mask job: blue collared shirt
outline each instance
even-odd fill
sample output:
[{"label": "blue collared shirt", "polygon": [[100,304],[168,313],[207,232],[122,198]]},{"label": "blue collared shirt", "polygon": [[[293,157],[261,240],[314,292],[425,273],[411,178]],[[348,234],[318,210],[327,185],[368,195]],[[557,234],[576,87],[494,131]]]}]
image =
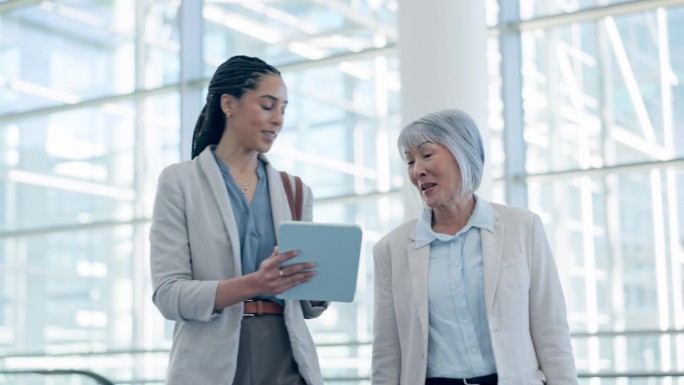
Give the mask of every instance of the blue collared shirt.
[{"label": "blue collared shirt", "polygon": [[[247,200],[245,196],[230,174],[228,166],[218,158],[214,151],[214,156],[223,177],[228,193],[237,225],[241,249],[242,273],[244,275],[252,273],[258,270],[261,262],[272,254],[277,241],[274,228],[270,196],[265,164],[259,159],[257,169],[258,183],[251,204]],[[262,296],[254,299],[266,299],[283,305],[284,301],[276,298]]]},{"label": "blue collared shirt", "polygon": [[434,232],[431,225],[433,212],[430,208],[424,210],[416,225],[416,249],[430,245],[428,287],[429,328],[427,377],[464,378],[475,377],[495,373],[496,369],[488,326],[484,288],[484,279],[481,229],[493,231],[493,207],[486,201],[475,196],[476,203],[472,214],[464,228],[455,235],[442,234]]}]

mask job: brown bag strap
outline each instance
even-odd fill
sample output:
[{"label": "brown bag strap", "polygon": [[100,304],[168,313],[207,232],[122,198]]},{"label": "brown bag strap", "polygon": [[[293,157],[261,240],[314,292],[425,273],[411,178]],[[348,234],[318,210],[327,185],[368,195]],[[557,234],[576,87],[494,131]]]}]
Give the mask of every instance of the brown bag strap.
[{"label": "brown bag strap", "polygon": [[295,191],[293,192],[292,186],[290,180],[289,173],[282,171],[280,173],[281,177],[287,197],[288,202],[293,220],[299,221],[302,219],[303,191],[303,186],[302,182],[300,178],[296,176],[294,177],[295,183]]}]

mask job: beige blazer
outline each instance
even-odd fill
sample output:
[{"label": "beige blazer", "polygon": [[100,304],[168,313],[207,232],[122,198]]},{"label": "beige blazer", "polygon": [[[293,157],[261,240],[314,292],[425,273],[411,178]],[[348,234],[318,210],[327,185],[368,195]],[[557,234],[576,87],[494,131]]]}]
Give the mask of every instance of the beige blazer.
[{"label": "beige blazer", "polygon": [[[150,253],[153,290],[153,301],[165,318],[175,321],[172,345],[166,383],[170,385],[231,384],[235,374],[243,308],[240,303],[218,312],[213,311],[217,286],[221,280],[241,275],[241,256],[238,232],[224,180],[211,152],[208,147],[196,159],[172,165],[163,170],[159,179],[150,234],[151,249]],[[315,347],[304,319],[316,317],[327,307],[312,307],[308,301],[286,300],[284,318],[290,338],[294,357],[307,384],[318,385],[323,382]],[[291,216],[281,178],[278,171],[268,164],[267,173],[276,234],[281,220],[290,220]],[[310,188],[304,185],[303,220],[312,221],[313,200]]]},{"label": "beige blazer", "polygon": [[[485,298],[490,333],[500,385],[539,385],[545,382],[550,385],[577,385],[577,378],[566,315],[565,303],[556,268],[540,218],[528,210],[494,204],[494,232],[481,230],[483,253]],[[415,249],[415,235],[416,219],[398,227],[381,239],[374,248],[375,277],[374,330],[372,361],[372,385],[411,385],[424,384],[427,369],[428,329],[428,298],[427,283],[430,246]]]}]

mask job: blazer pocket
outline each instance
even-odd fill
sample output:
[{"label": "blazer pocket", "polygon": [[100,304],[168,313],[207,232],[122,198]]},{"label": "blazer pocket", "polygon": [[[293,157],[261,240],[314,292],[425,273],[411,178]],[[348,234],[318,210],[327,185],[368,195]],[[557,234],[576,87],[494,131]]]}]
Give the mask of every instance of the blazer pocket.
[{"label": "blazer pocket", "polygon": [[536,371],[532,373],[532,378],[535,384],[546,384],[546,378],[544,373],[540,370],[536,370]]},{"label": "blazer pocket", "polygon": [[519,248],[515,247],[514,249],[507,252],[503,252],[501,263],[502,267],[521,264],[527,266],[527,254],[523,253],[525,252]]},{"label": "blazer pocket", "polygon": [[[512,290],[517,293],[522,294],[522,291],[526,292],[529,288],[530,274],[528,267],[524,260],[520,258],[513,258],[508,262],[512,263],[502,263],[499,278],[499,286],[506,290]],[[526,294],[524,298],[527,298]]]}]

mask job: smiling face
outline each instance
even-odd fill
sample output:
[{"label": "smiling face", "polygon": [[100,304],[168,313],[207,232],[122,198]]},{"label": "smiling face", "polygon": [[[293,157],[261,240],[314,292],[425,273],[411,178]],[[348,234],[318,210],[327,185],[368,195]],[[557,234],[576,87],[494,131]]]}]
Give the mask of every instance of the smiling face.
[{"label": "smiling face", "polygon": [[227,116],[227,126],[222,139],[230,141],[249,152],[265,153],[269,151],[282,127],[287,103],[287,89],[281,77],[274,75],[264,75],[255,89],[246,91],[239,99],[227,94],[221,95],[221,108]]},{"label": "smiling face", "polygon": [[408,168],[408,175],[411,182],[419,191],[426,205],[434,210],[443,207],[449,207],[458,202],[461,189],[461,174],[459,166],[454,156],[446,146],[429,142],[425,142],[414,148],[409,149],[405,154],[405,158]]}]

